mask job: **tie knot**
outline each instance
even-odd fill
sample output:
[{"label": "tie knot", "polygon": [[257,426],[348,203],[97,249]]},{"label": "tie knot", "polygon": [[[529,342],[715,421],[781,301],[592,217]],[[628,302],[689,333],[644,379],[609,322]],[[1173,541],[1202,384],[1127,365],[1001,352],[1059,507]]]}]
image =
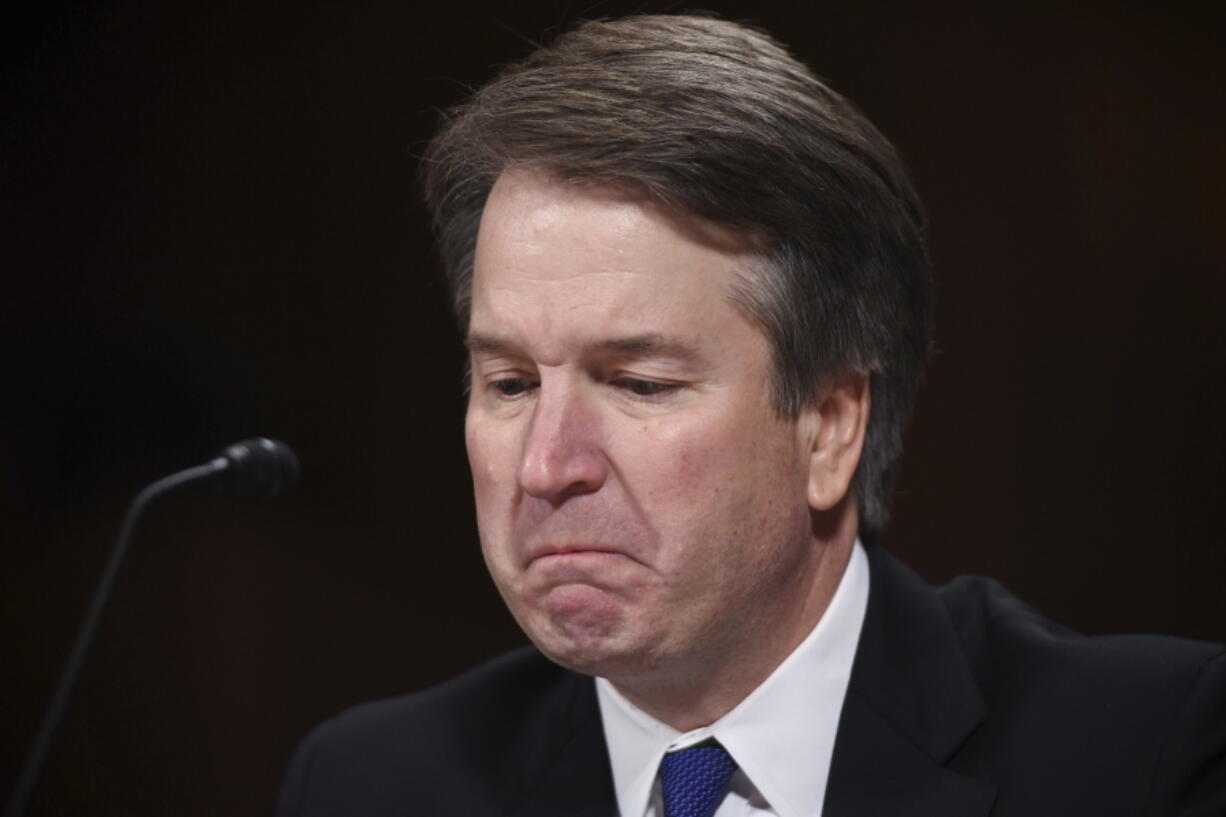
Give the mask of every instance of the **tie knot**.
[{"label": "tie knot", "polygon": [[737,764],[722,746],[713,741],[666,754],[661,761],[659,773],[663,792],[664,817],[712,817],[723,798],[730,778],[737,768]]}]

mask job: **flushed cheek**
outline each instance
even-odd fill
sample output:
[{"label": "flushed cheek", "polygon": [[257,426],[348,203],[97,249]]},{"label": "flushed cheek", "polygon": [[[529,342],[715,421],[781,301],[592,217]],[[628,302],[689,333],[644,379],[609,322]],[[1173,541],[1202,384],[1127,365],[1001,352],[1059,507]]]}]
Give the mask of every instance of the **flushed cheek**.
[{"label": "flushed cheek", "polygon": [[509,524],[512,502],[516,485],[514,463],[510,458],[497,456],[498,452],[512,451],[510,442],[497,439],[476,430],[470,425],[466,435],[470,467],[473,481],[475,506],[483,541],[491,534],[504,535]]},{"label": "flushed cheek", "polygon": [[509,503],[503,496],[497,483],[483,483],[474,475],[474,485],[476,498],[478,534],[484,561],[489,572],[500,590],[506,595],[520,578],[522,557],[519,553],[512,536],[512,526],[507,508]]},{"label": "flushed cheek", "polygon": [[700,433],[689,431],[673,433],[664,439],[658,439],[634,460],[639,479],[634,481],[646,489],[642,501],[659,510],[651,516],[678,522],[692,516],[703,517],[709,506],[720,506],[723,500],[754,468],[754,460],[766,452],[739,445],[736,433],[713,433],[707,429]]},{"label": "flushed cheek", "polygon": [[788,478],[778,468],[760,469],[756,464],[765,461],[781,462],[778,456],[760,444],[757,448],[739,446],[734,436],[725,438],[729,445],[691,445],[675,452],[665,461],[670,467],[656,468],[652,488],[644,497],[644,513],[650,520],[662,544],[656,567],[676,585],[711,584],[710,578],[721,571],[735,571],[757,538],[766,535],[768,530],[785,522],[779,516],[798,503],[787,496],[790,492],[801,498],[802,481]]},{"label": "flushed cheek", "polygon": [[470,416],[466,421],[465,440],[470,467],[476,488],[488,490],[487,486],[506,481],[507,476],[513,474],[515,464],[513,457],[508,453],[518,450],[513,444],[514,440],[505,434],[495,434],[484,424]]}]

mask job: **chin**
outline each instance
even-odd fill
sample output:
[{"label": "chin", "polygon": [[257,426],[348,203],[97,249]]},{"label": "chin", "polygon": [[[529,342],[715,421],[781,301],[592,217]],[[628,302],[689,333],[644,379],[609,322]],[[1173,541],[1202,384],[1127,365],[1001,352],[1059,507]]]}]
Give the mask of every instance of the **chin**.
[{"label": "chin", "polygon": [[609,677],[633,672],[641,664],[644,651],[635,647],[625,631],[620,620],[594,617],[564,617],[542,615],[532,617],[532,621],[520,620],[527,635],[546,657],[565,668],[588,675]]},{"label": "chin", "polygon": [[583,675],[606,678],[617,683],[631,679],[639,679],[653,677],[652,663],[640,654],[611,650],[589,649],[576,649],[572,646],[558,650],[546,647],[538,643],[538,647],[547,658],[562,667]]}]

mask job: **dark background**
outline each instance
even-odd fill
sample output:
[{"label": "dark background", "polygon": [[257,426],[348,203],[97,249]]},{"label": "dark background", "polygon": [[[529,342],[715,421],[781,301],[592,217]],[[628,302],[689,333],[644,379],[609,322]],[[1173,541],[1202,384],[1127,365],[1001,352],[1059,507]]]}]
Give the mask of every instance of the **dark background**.
[{"label": "dark background", "polygon": [[[4,31],[0,368],[0,794],[10,788],[131,495],[147,480],[206,459],[228,441],[260,433],[292,441],[305,464],[300,487],[274,502],[246,505],[205,491],[173,498],[148,513],[41,787],[35,814],[267,815],[291,747],[312,724],[350,703],[425,687],[521,641],[479,562],[462,439],[461,357],[415,187],[416,157],[441,108],[570,19],[681,5],[559,2],[532,4],[383,4],[159,3],[28,4]],[[1218,640],[1226,637],[1222,535],[1226,399],[1226,155],[1220,13],[1136,4],[710,3],[705,7],[764,25],[863,107],[906,156],[929,208],[940,287],[939,345],[912,429],[890,546],[934,582],[968,571],[996,576],[1048,615],[1087,632],[1158,631]]]}]

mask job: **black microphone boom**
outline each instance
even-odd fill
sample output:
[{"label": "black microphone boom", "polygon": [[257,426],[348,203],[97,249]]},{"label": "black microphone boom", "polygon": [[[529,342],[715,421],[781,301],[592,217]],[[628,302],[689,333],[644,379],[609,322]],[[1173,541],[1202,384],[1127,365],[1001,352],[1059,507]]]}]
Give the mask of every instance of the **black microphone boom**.
[{"label": "black microphone boom", "polygon": [[129,546],[135,524],[146,507],[156,500],[195,484],[213,482],[225,493],[246,498],[270,498],[291,488],[299,475],[299,461],[292,449],[282,442],[265,438],[253,438],[230,445],[209,462],[169,475],[149,485],[138,494],[126,511],[116,543],[77,636],[55,692],[44,716],[4,813],[4,817],[24,817],[38,778],[80,674],[104,609]]}]

